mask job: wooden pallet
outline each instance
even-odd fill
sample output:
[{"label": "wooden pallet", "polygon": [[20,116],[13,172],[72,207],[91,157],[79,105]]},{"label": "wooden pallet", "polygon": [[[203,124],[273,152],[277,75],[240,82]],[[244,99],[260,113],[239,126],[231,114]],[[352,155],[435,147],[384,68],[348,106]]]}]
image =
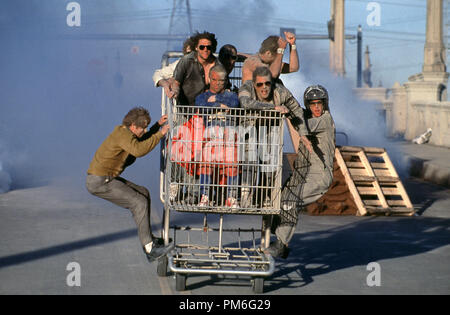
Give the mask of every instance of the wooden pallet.
[{"label": "wooden pallet", "polygon": [[[413,215],[415,211],[406,191],[385,149],[381,148],[350,146],[342,146],[336,148],[335,152],[333,181],[327,193],[314,203],[307,206],[305,210],[314,215],[340,214],[373,215],[377,214],[394,215]],[[287,119],[287,126],[295,152],[298,152],[299,135]],[[289,158],[282,164],[288,167],[285,176],[292,170],[292,163],[295,158],[295,153],[290,157],[288,153]]]},{"label": "wooden pallet", "polygon": [[381,148],[348,146],[336,147],[335,155],[336,161],[342,172],[358,210],[357,215],[374,215],[378,214],[393,215],[413,215],[415,211],[406,191],[385,149]]}]

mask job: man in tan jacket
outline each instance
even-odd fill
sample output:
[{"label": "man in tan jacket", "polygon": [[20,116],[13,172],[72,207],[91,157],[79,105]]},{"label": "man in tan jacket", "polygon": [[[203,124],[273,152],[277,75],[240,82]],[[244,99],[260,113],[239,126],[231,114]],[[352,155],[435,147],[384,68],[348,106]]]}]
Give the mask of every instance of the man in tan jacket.
[{"label": "man in tan jacket", "polygon": [[87,190],[92,194],[109,201],[117,205],[130,210],[136,223],[138,231],[138,236],[149,261],[152,261],[166,254],[172,248],[168,246],[164,247],[161,241],[155,238],[151,232],[150,216],[151,204],[149,191],[145,187],[137,185],[121,177],[120,174],[139,157],[144,156],[154,149],[170,128],[167,123],[167,116],[162,116],[159,121],[152,126],[148,132],[147,128],[151,120],[147,110],[141,107],[137,107],[130,110],[123,120],[122,125],[116,126],[113,131],[100,146],[96,152],[90,164],[86,181]]}]

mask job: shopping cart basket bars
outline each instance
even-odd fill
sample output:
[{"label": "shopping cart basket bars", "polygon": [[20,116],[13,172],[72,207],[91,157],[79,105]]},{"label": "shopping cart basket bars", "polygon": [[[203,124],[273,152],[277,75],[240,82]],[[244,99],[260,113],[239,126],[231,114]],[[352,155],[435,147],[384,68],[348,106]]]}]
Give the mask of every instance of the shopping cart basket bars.
[{"label": "shopping cart basket bars", "polygon": [[168,108],[169,123],[172,127],[167,138],[165,180],[165,203],[175,210],[179,211],[248,214],[279,214],[280,206],[284,122],[282,114],[274,110],[247,110],[240,108],[201,107],[176,105]]}]

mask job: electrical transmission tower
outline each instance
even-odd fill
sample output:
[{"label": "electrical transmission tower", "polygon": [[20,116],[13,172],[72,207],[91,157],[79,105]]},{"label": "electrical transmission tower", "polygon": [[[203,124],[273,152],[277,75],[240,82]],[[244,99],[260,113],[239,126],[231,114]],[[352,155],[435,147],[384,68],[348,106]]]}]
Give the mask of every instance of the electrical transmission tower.
[{"label": "electrical transmission tower", "polygon": [[[189,0],[173,0],[173,6],[170,21],[168,34],[171,35],[175,33],[178,34],[186,33],[186,38],[193,33],[192,26],[191,13],[190,4]],[[176,45],[173,40],[167,40],[167,50],[173,50],[175,45]],[[190,31],[187,35],[186,30]],[[177,40],[176,43],[180,43]]]}]

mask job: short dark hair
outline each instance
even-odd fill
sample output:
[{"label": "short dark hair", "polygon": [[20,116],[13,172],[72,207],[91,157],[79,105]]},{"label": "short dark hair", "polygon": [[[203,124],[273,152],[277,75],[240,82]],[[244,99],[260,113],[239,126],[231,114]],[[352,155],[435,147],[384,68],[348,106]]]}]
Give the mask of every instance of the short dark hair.
[{"label": "short dark hair", "polygon": [[235,46],[231,44],[224,44],[219,51],[219,55],[218,57],[221,62],[234,55],[233,50],[237,55],[237,50]]},{"label": "short dark hair", "polygon": [[266,51],[270,51],[272,54],[276,54],[278,47],[279,49],[278,44],[279,36],[277,36],[273,35],[268,37],[262,42],[259,52],[260,54],[264,54]]},{"label": "short dark hair", "polygon": [[214,33],[210,33],[210,32],[205,31],[202,33],[196,32],[192,37],[194,40],[194,48],[197,47],[198,44],[200,39],[206,39],[210,41],[211,43],[212,48],[211,53],[215,53],[217,47],[217,43],[218,43]]},{"label": "short dark hair", "polygon": [[127,113],[123,119],[122,124],[126,126],[126,127],[130,127],[133,123],[136,127],[144,128],[147,127],[151,120],[148,110],[142,107],[134,107]]},{"label": "short dark hair", "polygon": [[261,66],[259,67],[258,67],[254,70],[252,78],[253,82],[257,81],[256,80],[257,75],[258,76],[262,77],[269,76],[272,82],[272,74],[267,66]]}]

